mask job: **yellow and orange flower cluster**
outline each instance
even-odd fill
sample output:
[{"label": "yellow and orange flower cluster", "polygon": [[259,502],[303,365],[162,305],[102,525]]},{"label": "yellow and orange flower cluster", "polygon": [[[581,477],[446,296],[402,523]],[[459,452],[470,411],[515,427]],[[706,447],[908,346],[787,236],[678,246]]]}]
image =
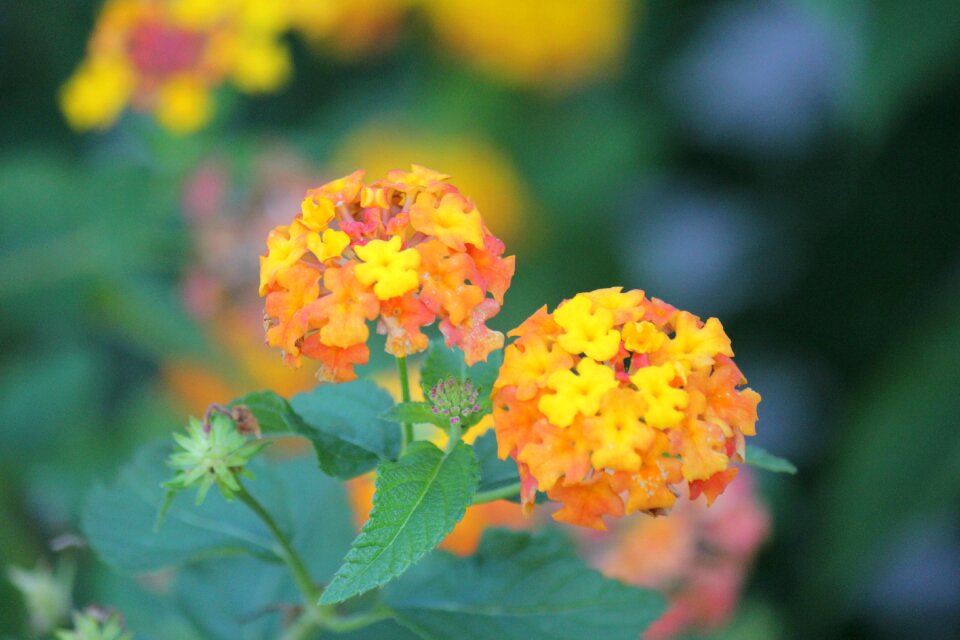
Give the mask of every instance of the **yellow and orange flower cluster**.
[{"label": "yellow and orange flower cluster", "polygon": [[733,362],[731,344],[718,319],[710,318],[705,324],[695,316],[636,290],[623,292],[619,287],[579,294],[561,304],[551,315],[545,306],[510,334],[518,339],[506,349],[500,375],[494,386],[494,414],[500,457],[514,456],[521,474],[523,503],[531,509],[538,489],[564,506],[553,515],[557,520],[604,530],[603,515],[618,517],[638,511],[659,515],[674,506],[680,482],[688,482],[691,499],[705,493],[709,504],[738,473],[730,462],[743,459],[744,436],[754,435],[760,396],[752,390],[739,388],[747,381]]},{"label": "yellow and orange flower cluster", "polygon": [[386,335],[386,351],[399,357],[425,350],[429,340],[421,329],[439,319],[439,328],[448,345],[461,347],[469,364],[485,359],[491,351],[503,347],[504,335],[488,328],[485,322],[499,312],[514,272],[514,257],[504,257],[505,245],[488,231],[475,204],[448,181],[450,177],[414,164],[411,171],[393,170],[385,179],[366,185],[361,170],[308,192],[294,221],[269,232],[267,253],[261,258],[260,295],[266,297],[265,322],[268,345],[283,348],[287,363],[299,367],[302,355],[320,361],[319,378],[335,382],[355,379],[354,365],[366,363],[369,357],[367,321],[378,319],[377,332]]},{"label": "yellow and orange flower cluster", "polygon": [[108,0],[103,7],[89,42],[87,57],[61,90],[61,106],[70,125],[79,130],[104,129],[114,124],[127,107],[153,114],[160,124],[174,133],[188,133],[203,127],[214,113],[212,90],[227,81],[248,94],[274,91],[287,80],[291,71],[290,51],[280,38],[289,26],[289,9],[285,2],[270,0]]}]

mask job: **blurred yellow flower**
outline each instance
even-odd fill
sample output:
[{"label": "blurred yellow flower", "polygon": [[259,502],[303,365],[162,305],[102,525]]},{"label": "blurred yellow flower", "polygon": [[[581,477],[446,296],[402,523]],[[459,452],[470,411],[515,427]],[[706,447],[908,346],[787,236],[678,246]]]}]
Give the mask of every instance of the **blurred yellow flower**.
[{"label": "blurred yellow flower", "polygon": [[74,128],[82,130],[107,128],[117,120],[127,105],[133,90],[133,79],[131,71],[123,59],[108,57],[102,57],[86,60],[63,87],[60,96],[60,104],[69,124]]},{"label": "blurred yellow flower", "polygon": [[208,88],[191,76],[185,75],[169,79],[158,92],[155,114],[158,122],[172,132],[180,134],[192,133],[207,124],[212,114],[212,100]]},{"label": "blurred yellow flower", "polygon": [[104,129],[113,125],[126,108],[154,114],[158,122],[173,133],[184,134],[195,131],[208,123],[214,111],[212,90],[229,80],[241,91],[259,93],[277,90],[289,77],[291,70],[290,52],[280,38],[289,27],[288,0],[108,0],[103,6],[89,41],[87,57],[61,90],[61,107],[69,124],[77,130]]},{"label": "blurred yellow flower", "polygon": [[579,84],[596,76],[604,76],[616,71],[628,46],[634,8],[632,0],[514,0],[508,3],[490,2],[486,0],[421,0],[421,4],[438,37],[446,49],[483,70],[510,82],[562,89]]},{"label": "blurred yellow flower", "polygon": [[409,8],[415,0],[289,0],[291,20],[295,29],[302,33],[308,41],[316,45],[321,45],[340,57],[352,57],[389,48],[394,42]]},{"label": "blurred yellow flower", "polygon": [[233,67],[232,78],[237,88],[246,93],[264,93],[275,91],[288,80],[292,72],[292,64],[288,48],[280,42],[267,38],[254,38],[248,40],[238,47]]}]

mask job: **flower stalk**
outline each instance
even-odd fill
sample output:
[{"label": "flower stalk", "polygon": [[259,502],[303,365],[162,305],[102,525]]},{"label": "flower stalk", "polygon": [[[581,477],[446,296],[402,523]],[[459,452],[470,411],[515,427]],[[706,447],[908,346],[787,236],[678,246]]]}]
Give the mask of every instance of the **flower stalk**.
[{"label": "flower stalk", "polygon": [[[401,390],[401,398],[403,402],[410,402],[411,398],[407,361],[405,356],[400,356],[396,358]],[[401,433],[402,437],[401,442],[401,455],[414,440],[413,425],[408,422],[403,422],[401,425]]]},{"label": "flower stalk", "polygon": [[486,491],[477,492],[474,497],[472,504],[475,505],[491,502],[501,499],[507,499],[519,497],[521,489],[521,483],[517,482],[503,487]]}]

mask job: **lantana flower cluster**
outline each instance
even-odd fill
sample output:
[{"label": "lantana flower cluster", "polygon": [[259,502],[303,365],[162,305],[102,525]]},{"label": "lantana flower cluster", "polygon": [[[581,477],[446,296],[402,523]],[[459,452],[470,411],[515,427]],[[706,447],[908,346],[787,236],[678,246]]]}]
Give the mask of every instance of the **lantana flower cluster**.
[{"label": "lantana flower cluster", "polygon": [[759,394],[742,386],[747,382],[735,364],[730,341],[716,317],[702,322],[695,316],[636,290],[625,291],[618,287],[578,294],[549,314],[545,306],[510,334],[518,339],[507,348],[493,398],[499,455],[516,459],[521,477],[521,501],[531,510],[538,490],[564,505],[553,515],[556,520],[605,530],[604,516],[618,517],[640,511],[655,515],[666,513],[676,502],[679,483],[687,482],[691,500],[704,493],[709,504],[738,473],[731,463],[743,460],[744,436],[754,435]]},{"label": "lantana flower cluster", "polygon": [[606,576],[630,584],[657,590],[669,599],[669,609],[643,633],[644,640],[664,640],[715,629],[726,623],[735,611],[754,559],[771,532],[771,517],[766,505],[758,498],[751,474],[744,474],[726,490],[723,499],[709,509],[703,500],[680,500],[668,518],[634,518],[618,521],[609,532],[599,533],[583,529],[578,537],[582,552],[589,562]]},{"label": "lantana flower cluster", "polygon": [[175,133],[189,133],[206,125],[214,111],[212,91],[227,80],[242,92],[257,93],[274,91],[286,81],[291,71],[290,51],[281,38],[289,23],[289,9],[286,3],[272,0],[108,0],[103,6],[88,44],[88,55],[61,90],[61,105],[69,123],[77,130],[104,129],[112,125],[129,106],[137,111],[152,113],[161,125]]},{"label": "lantana flower cluster", "polygon": [[336,383],[356,378],[354,367],[369,360],[367,321],[377,320],[377,332],[386,335],[386,351],[399,358],[427,349],[428,339],[421,329],[437,321],[448,345],[461,348],[469,365],[481,360],[504,344],[504,334],[489,329],[485,323],[499,312],[514,272],[514,257],[504,257],[505,245],[487,229],[475,204],[448,181],[450,177],[414,164],[411,171],[391,170],[385,179],[366,185],[361,170],[308,192],[294,221],[269,232],[267,253],[261,258],[260,295],[266,297],[265,318],[267,344],[282,349],[288,365],[299,366],[304,356],[320,361],[318,378]]}]

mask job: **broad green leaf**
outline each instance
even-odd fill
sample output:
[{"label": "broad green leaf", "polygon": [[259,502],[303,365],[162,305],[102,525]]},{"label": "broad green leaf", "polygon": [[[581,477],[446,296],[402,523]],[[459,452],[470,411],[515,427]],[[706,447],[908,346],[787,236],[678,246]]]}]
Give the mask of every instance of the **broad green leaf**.
[{"label": "broad green leaf", "polygon": [[[164,462],[171,448],[164,442],[143,448],[121,472],[113,484],[96,487],[90,494],[82,514],[82,529],[93,547],[104,562],[122,571],[137,572],[190,563],[210,558],[247,553],[276,561],[276,544],[263,524],[240,502],[227,503],[217,492],[211,492],[203,506],[195,507],[191,496],[180,495],[175,498],[162,527],[155,532],[154,524],[164,493],[159,484],[172,475]],[[337,483],[319,474],[308,457],[280,463],[270,463],[258,458],[249,466],[257,478],[246,482],[249,492],[269,508],[280,527],[291,534],[294,546],[306,553],[310,567],[319,581],[330,575],[352,536],[352,526],[342,489]]]},{"label": "broad green leaf", "polygon": [[271,640],[281,637],[284,623],[284,606],[299,606],[300,597],[284,564],[268,564],[253,558],[240,557],[213,559],[178,570],[173,587],[172,599],[175,606],[200,632],[201,637],[211,640],[232,640],[240,637],[246,640]]},{"label": "broad green leaf", "polygon": [[339,602],[382,585],[401,574],[442,541],[463,516],[475,493],[479,477],[479,466],[471,448],[461,441],[448,453],[443,452],[430,442],[414,442],[398,461],[383,463],[378,470],[373,511],[346,557],[342,566],[319,600],[326,604]]},{"label": "broad green leaf", "polygon": [[[498,458],[497,447],[495,432],[489,431],[474,442],[473,448],[480,464],[481,476],[478,493],[500,489],[521,482],[516,463],[511,459],[502,460]],[[549,500],[544,492],[537,492],[535,500],[537,504],[544,503]],[[520,504],[519,490],[516,495],[505,499]]]},{"label": "broad green leaf", "polygon": [[477,553],[470,558],[457,558],[442,552],[435,553],[385,590],[384,601],[394,612],[400,622],[430,640],[447,639],[456,629],[456,637],[465,640],[581,640],[586,637],[601,637],[607,640],[636,640],[646,628],[664,612],[667,604],[659,594],[610,580],[585,565],[559,536],[491,530],[484,535]]},{"label": "broad green leaf", "polygon": [[498,458],[496,435],[492,430],[479,437],[474,443],[473,448],[480,465],[480,482],[478,491],[488,491],[498,489],[509,485],[518,483],[520,480],[516,462],[511,459],[502,460]]},{"label": "broad green leaf", "polygon": [[369,626],[359,629],[355,631],[343,634],[329,632],[321,637],[332,640],[419,640],[420,636],[402,626],[394,620],[385,620]]},{"label": "broad green leaf", "polygon": [[760,469],[778,473],[796,474],[797,470],[796,465],[785,459],[772,454],[761,448],[753,445],[747,445],[745,453],[745,463]]},{"label": "broad green leaf", "polygon": [[95,602],[109,603],[110,608],[122,613],[128,629],[135,633],[135,640],[213,640],[180,610],[173,597],[157,592],[156,585],[151,585],[132,576],[119,573],[104,565],[86,566],[83,571],[85,582],[95,585]]},{"label": "broad green leaf", "polygon": [[463,353],[459,350],[446,347],[442,341],[434,340],[431,344],[421,369],[421,387],[426,398],[429,392],[439,381],[452,377],[461,381],[470,379],[479,390],[482,398],[488,398],[498,374],[502,359],[502,354],[499,350],[491,353],[486,362],[475,363],[471,368],[465,365]]},{"label": "broad green leaf", "polygon": [[230,403],[231,406],[243,405],[250,409],[264,434],[284,434],[299,435],[310,429],[303,422],[299,415],[294,412],[287,400],[272,391],[266,390],[264,391],[250,392]]},{"label": "broad green leaf", "polygon": [[365,379],[342,384],[320,386],[311,391],[299,394],[291,399],[290,405],[302,420],[294,423],[300,433],[313,442],[321,469],[327,474],[342,479],[348,479],[372,470],[382,461],[395,459],[398,453],[400,440],[399,425],[381,418],[382,414],[393,405],[393,400],[387,392]]},{"label": "broad green leaf", "polygon": [[407,422],[413,424],[432,424],[442,428],[449,427],[449,420],[442,416],[434,413],[430,404],[426,402],[401,402],[387,410],[382,416],[385,419],[396,422]]}]

